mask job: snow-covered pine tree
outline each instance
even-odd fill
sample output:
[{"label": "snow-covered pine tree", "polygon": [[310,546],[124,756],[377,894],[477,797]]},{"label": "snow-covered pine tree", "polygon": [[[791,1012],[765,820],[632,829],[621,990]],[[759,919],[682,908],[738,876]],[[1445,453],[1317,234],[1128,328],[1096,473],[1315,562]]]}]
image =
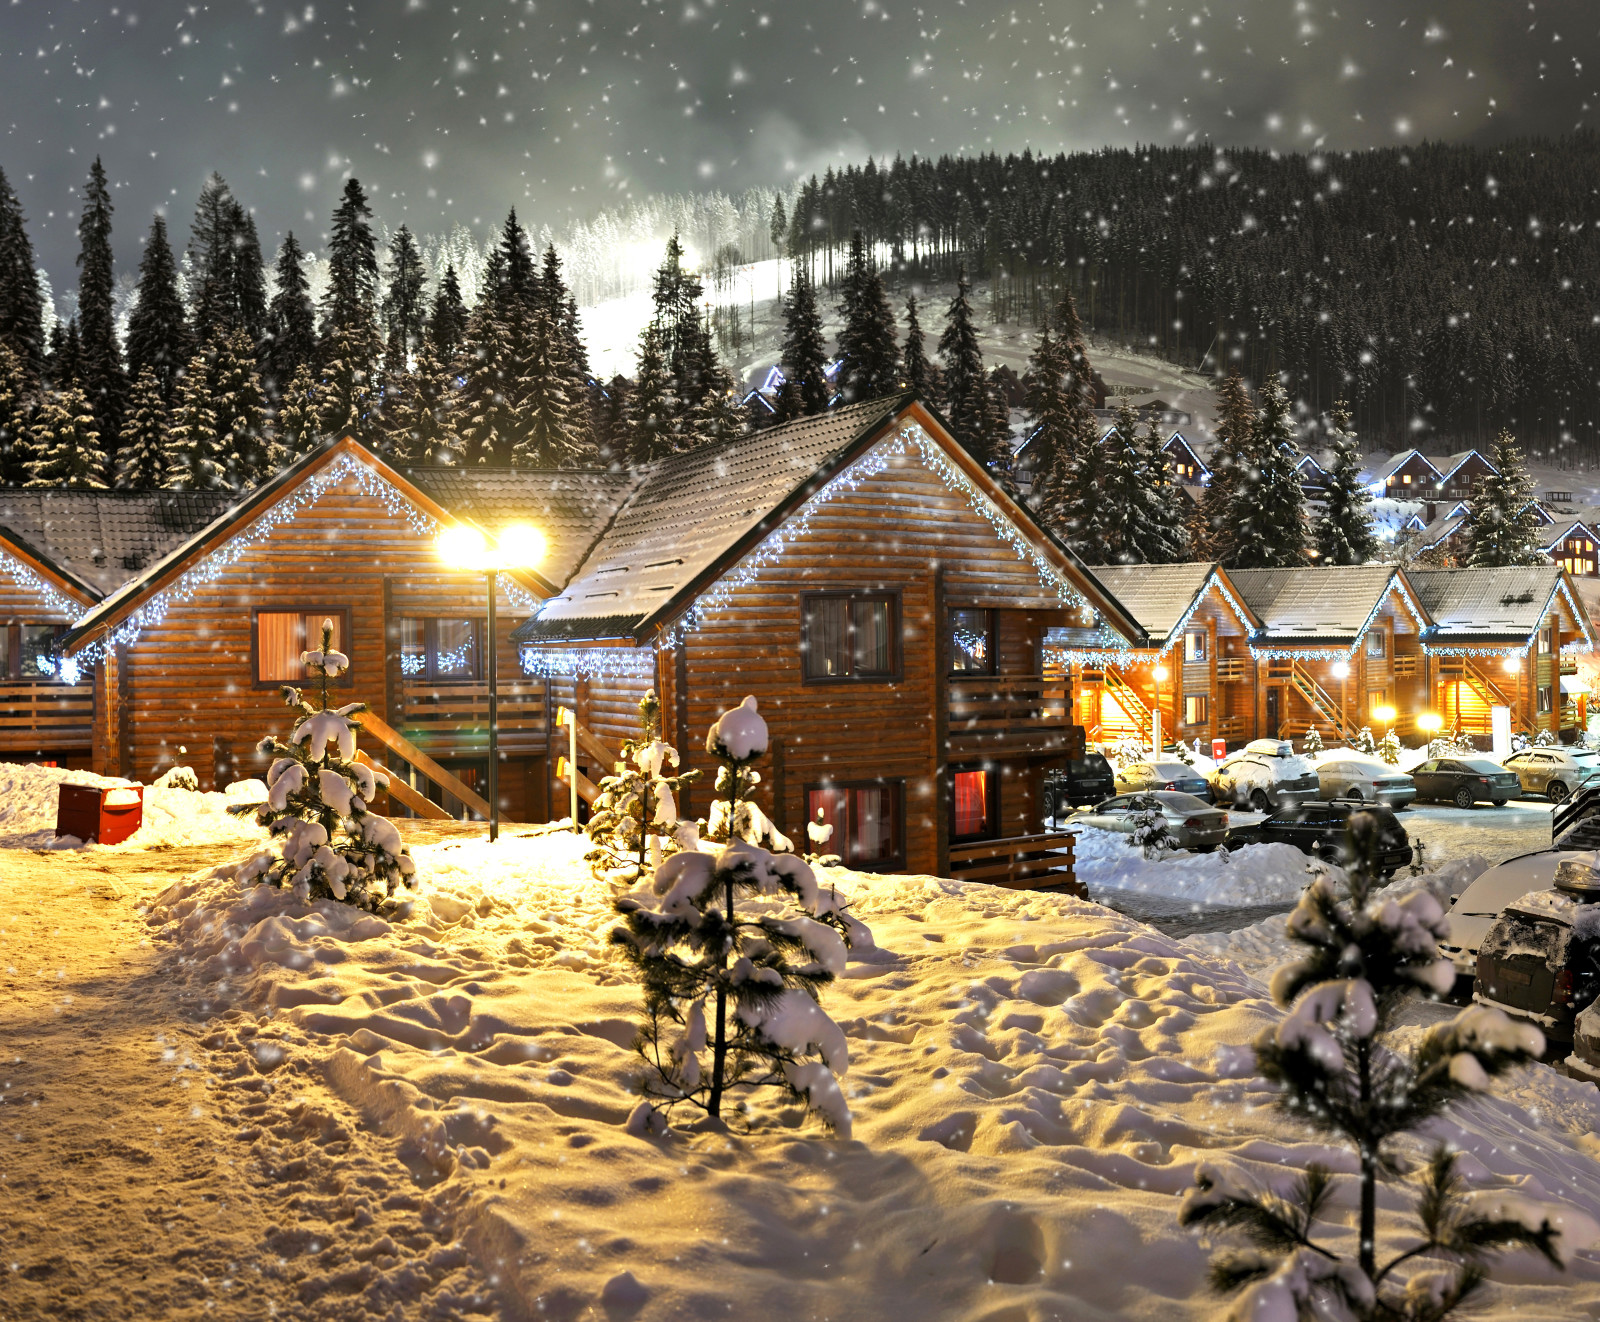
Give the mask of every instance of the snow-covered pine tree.
[{"label": "snow-covered pine tree", "polygon": [[838,310],[843,319],[838,346],[840,364],[836,380],[845,404],[893,393],[898,385],[899,367],[895,322],[880,274],[870,260],[866,241],[859,228],[852,233]]},{"label": "snow-covered pine tree", "polygon": [[670,769],[680,766],[679,752],[661,738],[660,702],[653,689],[638,704],[640,735],[624,741],[613,774],[598,781],[598,794],[585,829],[594,846],[585,857],[597,879],[632,886],[667,855],[692,845],[692,836],[683,830],[693,824],[679,822],[677,807],[682,782],[699,777],[698,769],[674,775]]},{"label": "snow-covered pine tree", "polygon": [[1332,454],[1321,512],[1316,521],[1315,534],[1319,565],[1357,565],[1366,563],[1378,556],[1379,546],[1373,528],[1369,493],[1362,479],[1350,412],[1345,401],[1338,401],[1329,412],[1328,440]]},{"label": "snow-covered pine tree", "polygon": [[1304,497],[1295,463],[1298,457],[1293,409],[1281,383],[1270,378],[1259,391],[1260,410],[1252,446],[1234,471],[1228,521],[1231,548],[1226,564],[1231,568],[1268,568],[1301,566],[1306,563],[1306,526]]},{"label": "snow-covered pine tree", "polygon": [[1242,471],[1251,466],[1256,432],[1256,410],[1242,377],[1234,369],[1216,390],[1216,442],[1212,448],[1209,465],[1211,474],[1202,503],[1203,522],[1207,534],[1206,545],[1196,549],[1212,558],[1231,564],[1235,540],[1232,526],[1234,493]]},{"label": "snow-covered pine tree", "polygon": [[203,355],[195,354],[179,382],[177,402],[170,417],[165,444],[166,464],[163,487],[181,490],[224,490],[228,488],[227,475],[218,444],[217,420],[212,408],[208,365]]},{"label": "snow-covered pine tree", "polygon": [[1384,763],[1391,765],[1398,765],[1402,749],[1400,741],[1394,730],[1390,729],[1378,745],[1377,754]]},{"label": "snow-covered pine tree", "polygon": [[1133,828],[1130,838],[1133,845],[1141,850],[1147,860],[1159,859],[1171,846],[1172,836],[1164,815],[1157,806],[1135,812],[1130,820]]},{"label": "snow-covered pine tree", "polygon": [[1317,727],[1313,725],[1308,728],[1303,741],[1303,753],[1309,757],[1314,757],[1324,751],[1324,744]]},{"label": "snow-covered pine tree", "polygon": [[388,254],[389,263],[388,284],[382,303],[385,338],[385,376],[391,380],[409,371],[412,355],[419,350],[424,333],[426,318],[425,288],[427,275],[420,253],[408,227],[402,224],[391,239]]},{"label": "snow-covered pine tree", "polygon": [[46,346],[43,315],[45,302],[19,199],[0,169],[0,342],[8,346],[17,357],[24,379],[30,388],[37,383],[44,366]]},{"label": "snow-covered pine tree", "polygon": [[1150,495],[1150,511],[1146,559],[1153,564],[1181,563],[1191,558],[1190,526],[1194,512],[1193,503],[1174,478],[1164,450],[1157,418],[1153,413],[1140,435],[1138,447],[1141,468],[1145,475]]},{"label": "snow-covered pine tree", "polygon": [[1096,438],[1081,449],[1075,460],[1068,454],[1058,452],[1050,472],[1045,475],[1046,489],[1041,514],[1051,529],[1076,553],[1090,563],[1104,563],[1112,538],[1103,497],[1103,485],[1107,459],[1107,447]]},{"label": "snow-covered pine tree", "polygon": [[626,413],[631,387],[626,377],[618,372],[601,390],[601,398],[592,411],[596,441],[597,459],[601,466],[609,467],[626,463],[628,452]]},{"label": "snow-covered pine tree", "polygon": [[32,405],[31,394],[22,360],[7,342],[0,338],[0,485],[19,485],[26,480],[27,466],[33,455],[30,431]]},{"label": "snow-covered pine tree", "polygon": [[84,396],[96,420],[96,429],[107,451],[114,448],[121,429],[127,388],[115,326],[112,233],[112,207],[106,173],[100,160],[95,157],[84,192],[78,227],[80,244],[78,306]]},{"label": "snow-covered pine tree", "polygon": [[[665,860],[649,879],[613,902],[625,925],[613,930],[612,941],[640,974],[646,1018],[636,1043],[646,1066],[644,1095],[629,1127],[645,1129],[657,1103],[668,1110],[688,1100],[718,1119],[733,1089],[770,1088],[819,1112],[836,1132],[848,1138],[852,1117],[837,1080],[849,1068],[846,1036],[820,1007],[819,992],[846,967],[847,949],[872,944],[869,929],[849,915],[836,892],[822,889],[809,865],[793,854],[777,855],[739,839],[715,854],[688,849]],[[751,697],[713,724],[707,746],[722,763],[718,791],[728,797],[728,817],[737,821],[751,766],[767,749],[767,729]]]},{"label": "snow-covered pine tree", "polygon": [[277,469],[294,462],[315,449],[320,437],[316,416],[316,387],[309,363],[302,363],[282,391],[274,425],[271,454],[272,468]]},{"label": "snow-covered pine tree", "polygon": [[1153,497],[1140,455],[1137,418],[1126,395],[1122,396],[1114,417],[1113,428],[1102,444],[1103,463],[1099,489],[1099,503],[1105,534],[1102,555],[1105,562],[1126,564],[1151,563],[1148,553],[1155,510]]},{"label": "snow-covered pine tree", "polygon": [[684,250],[678,233],[674,231],[669,239],[662,264],[654,274],[652,286],[653,318],[660,326],[663,352],[670,368],[676,377],[682,375],[680,359],[682,332],[691,319],[698,317],[703,293],[702,282],[684,265]]},{"label": "snow-covered pine tree", "polygon": [[368,709],[363,702],[329,707],[329,684],[349,667],[348,657],[334,648],[332,620],[323,623],[319,645],[302,653],[302,664],[317,680],[317,705],[306,700],[300,687],[283,685],[284,704],[298,713],[287,742],[271,735],[260,740],[259,751],[274,758],[267,774],[268,799],[256,819],[277,838],[272,847],[255,854],[238,872],[242,884],[260,880],[294,891],[301,904],[326,897],[379,913],[409,898],[416,867],[391,819],[371,812],[368,805],[389,778],[357,760],[358,714]]},{"label": "snow-covered pine tree", "polygon": [[[1347,893],[1340,895],[1326,874],[1312,882],[1288,920],[1289,935],[1305,951],[1303,958],[1276,971],[1272,996],[1288,1013],[1253,1044],[1258,1069],[1279,1088],[1278,1107],[1291,1123],[1307,1124],[1352,1151],[1359,1171],[1355,1255],[1345,1257],[1317,1237],[1336,1179],[1327,1166],[1314,1162],[1285,1190],[1259,1188],[1217,1163],[1202,1162],[1180,1212],[1180,1224],[1243,1233],[1252,1247],[1218,1255],[1212,1262],[1211,1285],[1223,1294],[1244,1290],[1230,1316],[1242,1318],[1348,1317],[1367,1322],[1435,1322],[1448,1316],[1484,1281],[1486,1259],[1499,1250],[1525,1246],[1561,1267],[1564,1247],[1552,1213],[1525,1199],[1467,1195],[1450,1149],[1440,1141],[1413,1189],[1421,1233],[1380,1261],[1376,1210],[1379,1178],[1397,1173],[1395,1142],[1452,1104],[1486,1092],[1492,1078],[1538,1057],[1544,1042],[1538,1030],[1486,1005],[1475,1005],[1430,1029],[1409,1049],[1388,1036],[1399,1010],[1413,994],[1443,995],[1454,982],[1454,968],[1436,944],[1449,930],[1442,906],[1426,888],[1395,898],[1374,893],[1381,826],[1374,814],[1353,813],[1347,835]],[[1348,1233],[1341,1212],[1326,1217],[1336,1238]]]},{"label": "snow-covered pine tree", "polygon": [[317,356],[315,310],[303,265],[305,254],[292,232],[287,232],[278,254],[275,270],[275,290],[268,309],[262,366],[265,383],[274,398],[280,398],[299,373],[313,364]]},{"label": "snow-covered pine tree", "polygon": [[254,347],[247,333],[242,329],[234,331],[216,350],[211,372],[212,404],[217,423],[219,460],[225,468],[228,485],[237,490],[251,489],[272,471],[269,465],[266,402],[257,369]]},{"label": "snow-covered pine tree", "polygon": [[627,438],[627,449],[631,462],[636,465],[650,462],[673,452],[672,419],[676,411],[672,381],[663,351],[660,327],[653,321],[642,331],[636,376],[624,405],[624,428]]},{"label": "snow-covered pine tree", "polygon": [[391,452],[398,463],[420,465],[456,463],[455,440],[447,425],[453,376],[441,361],[431,340],[425,337],[412,370],[405,379],[393,410],[386,404],[385,415]]},{"label": "snow-covered pine tree", "polygon": [[459,281],[454,265],[450,263],[440,281],[428,320],[428,336],[440,360],[447,363],[455,358],[466,332],[468,315],[460,290]]},{"label": "snow-covered pine tree", "polygon": [[1494,464],[1498,471],[1481,480],[1470,498],[1459,534],[1467,547],[1463,561],[1466,566],[1492,568],[1542,564],[1548,562],[1538,545],[1538,522],[1531,496],[1532,484],[1525,470],[1518,445],[1508,430],[1502,430],[1496,438]]},{"label": "snow-covered pine tree", "polygon": [[129,313],[126,347],[129,378],[136,380],[147,366],[153,370],[160,386],[164,408],[175,398],[178,378],[193,350],[164,218],[157,214],[153,220],[140,263],[135,304]]},{"label": "snow-covered pine tree", "polygon": [[334,213],[328,244],[329,276],[322,308],[321,370],[318,394],[318,424],[327,435],[364,437],[375,420],[377,370],[383,347],[375,310],[378,273],[375,240],[370,226],[371,210],[358,179],[347,178],[339,204]]},{"label": "snow-covered pine tree", "polygon": [[155,367],[149,364],[143,367],[134,383],[127,410],[115,467],[115,484],[120,489],[141,490],[158,488],[163,484],[167,463],[165,440],[167,415],[161,382]]},{"label": "snow-covered pine tree", "polygon": [[1356,735],[1351,741],[1351,745],[1357,751],[1367,755],[1372,755],[1376,753],[1376,742],[1370,727],[1363,726],[1358,731]]},{"label": "snow-covered pine tree", "polygon": [[900,368],[900,381],[905,389],[915,392],[924,402],[936,402],[933,395],[933,376],[925,348],[925,337],[920,325],[916,296],[908,295],[906,309],[906,338],[902,352]]},{"label": "snow-covered pine tree", "polygon": [[829,404],[831,387],[826,375],[826,348],[813,285],[804,265],[796,264],[789,294],[785,307],[785,333],[781,362],[786,384],[791,386],[800,411],[797,416],[809,416],[822,412]]},{"label": "snow-covered pine tree", "polygon": [[25,485],[30,489],[106,489],[107,457],[101,445],[97,422],[81,387],[74,384],[46,394],[33,426],[31,439],[33,452]]},{"label": "snow-covered pine tree", "polygon": [[938,344],[942,362],[946,406],[945,417],[957,439],[985,466],[997,458],[986,392],[987,381],[969,298],[970,289],[964,265],[958,268],[957,291],[948,308],[946,326]]},{"label": "snow-covered pine tree", "polygon": [[528,353],[523,376],[520,415],[521,432],[511,454],[512,464],[524,467],[549,468],[577,466],[584,454],[575,442],[577,428],[574,416],[575,403],[568,397],[561,360],[563,354],[559,329],[544,307],[534,310],[529,329]]}]

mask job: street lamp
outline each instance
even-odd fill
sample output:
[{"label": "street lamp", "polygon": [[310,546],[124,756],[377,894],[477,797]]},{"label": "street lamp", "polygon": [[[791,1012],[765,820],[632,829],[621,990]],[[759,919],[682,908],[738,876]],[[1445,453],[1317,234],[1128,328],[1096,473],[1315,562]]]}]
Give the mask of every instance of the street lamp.
[{"label": "street lamp", "polygon": [[1152,755],[1159,760],[1162,750],[1162,741],[1161,722],[1162,716],[1161,693],[1161,683],[1168,678],[1169,672],[1165,665],[1157,664],[1152,673],[1155,681],[1155,707],[1152,724]]},{"label": "street lamp", "polygon": [[487,583],[487,629],[488,757],[487,797],[490,809],[490,842],[497,841],[499,824],[498,769],[496,613],[497,577],[500,572],[533,567],[542,560],[545,548],[544,538],[536,529],[522,523],[505,527],[492,542],[481,530],[469,525],[456,525],[442,530],[436,543],[439,556],[445,565],[456,570],[485,574]]}]

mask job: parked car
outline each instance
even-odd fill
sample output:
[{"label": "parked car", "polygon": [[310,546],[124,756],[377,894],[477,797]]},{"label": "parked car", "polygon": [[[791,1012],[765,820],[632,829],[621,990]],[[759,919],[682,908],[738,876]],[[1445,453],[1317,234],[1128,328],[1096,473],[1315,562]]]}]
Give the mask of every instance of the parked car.
[{"label": "parked car", "polygon": [[1455,966],[1458,993],[1469,994],[1476,974],[1477,957],[1484,938],[1507,906],[1525,894],[1548,889],[1553,885],[1556,867],[1568,852],[1545,849],[1513,858],[1480,873],[1453,902],[1448,912],[1449,934],[1439,947]]},{"label": "parked car", "polygon": [[1252,741],[1219,764],[1210,778],[1214,802],[1248,806],[1263,812],[1318,795],[1320,791],[1318,777],[1310,762],[1294,753],[1292,743],[1285,740],[1260,739]]},{"label": "parked car", "polygon": [[1413,850],[1406,832],[1389,807],[1357,800],[1314,801],[1285,805],[1276,810],[1261,822],[1236,828],[1230,834],[1229,847],[1252,843],[1286,843],[1326,862],[1341,864],[1347,860],[1347,827],[1352,812],[1363,811],[1378,819],[1378,837],[1381,849],[1378,860],[1380,874],[1386,878],[1412,861]]},{"label": "parked car", "polygon": [[1517,775],[1483,758],[1431,758],[1418,765],[1412,772],[1418,798],[1453,803],[1458,808],[1469,809],[1478,801],[1488,801],[1498,808],[1520,792],[1521,786]]},{"label": "parked car", "polygon": [[1190,794],[1203,799],[1210,799],[1210,789],[1206,779],[1194,768],[1174,759],[1174,761],[1145,761],[1129,763],[1116,772],[1116,789],[1120,792],[1167,790]]},{"label": "parked car", "polygon": [[1211,853],[1228,838],[1228,814],[1189,794],[1171,791],[1119,794],[1086,811],[1073,814],[1068,824],[1130,834],[1136,827],[1140,814],[1158,810],[1165,819],[1174,844],[1180,848]]},{"label": "parked car", "polygon": [[1503,767],[1517,775],[1523,793],[1544,794],[1552,803],[1559,803],[1572,794],[1600,784],[1600,754],[1587,749],[1574,749],[1558,746],[1534,746],[1513,754],[1504,760]]},{"label": "parked car", "polygon": [[1096,804],[1117,791],[1115,775],[1108,759],[1097,753],[1087,753],[1084,757],[1069,760],[1063,769],[1047,773],[1045,782],[1047,815],[1062,819],[1076,807],[1086,804]]},{"label": "parked car", "polygon": [[1326,761],[1316,766],[1321,796],[1324,800],[1341,799],[1381,803],[1395,809],[1403,808],[1416,798],[1417,792],[1413,778],[1384,763],[1353,758]]},{"label": "parked car", "polygon": [[1552,886],[1525,894],[1509,903],[1484,936],[1477,955],[1473,999],[1538,1025],[1549,1042],[1558,1046],[1574,1042],[1576,1016],[1592,1004],[1600,990],[1600,888],[1568,884],[1567,869],[1578,863],[1580,872],[1595,875],[1582,861],[1593,862],[1593,853],[1569,855],[1557,866]]}]

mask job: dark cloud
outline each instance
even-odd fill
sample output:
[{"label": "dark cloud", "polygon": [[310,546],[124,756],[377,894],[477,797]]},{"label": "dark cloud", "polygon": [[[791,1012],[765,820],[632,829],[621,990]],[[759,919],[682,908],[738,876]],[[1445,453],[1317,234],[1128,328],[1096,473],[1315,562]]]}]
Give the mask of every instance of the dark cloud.
[{"label": "dark cloud", "polygon": [[905,154],[1187,141],[1343,149],[1429,138],[1495,140],[1592,124],[1600,6],[1589,0],[1529,4],[1524,0],[1349,0],[1338,4],[1267,0],[1189,6],[1142,0],[1064,0],[1011,6],[987,0],[791,0],[658,3],[654,0],[368,0],[253,3],[248,0],[13,0],[0,11],[0,65],[6,114],[0,161],[24,199],[36,244],[59,289],[71,285],[77,191],[96,153],[115,180],[120,261],[131,264],[151,210],[165,208],[183,234],[197,187],[214,168],[256,212],[267,247],[289,227],[317,243],[346,172],[364,180],[382,220],[426,232],[492,222],[513,204],[533,225],[560,223],[640,192],[771,186],[834,162]]}]

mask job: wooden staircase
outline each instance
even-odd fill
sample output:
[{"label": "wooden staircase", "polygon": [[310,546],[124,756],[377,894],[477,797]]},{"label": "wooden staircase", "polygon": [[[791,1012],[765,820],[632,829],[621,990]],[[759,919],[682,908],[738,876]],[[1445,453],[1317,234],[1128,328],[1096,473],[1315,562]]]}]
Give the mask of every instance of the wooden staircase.
[{"label": "wooden staircase", "polygon": [[1108,664],[1103,673],[1103,692],[1122,710],[1137,729],[1141,730],[1146,738],[1150,737],[1153,724],[1153,715],[1136,690]]},{"label": "wooden staircase", "polygon": [[[369,710],[353,718],[363,731],[419,773],[435,783],[445,793],[455,798],[468,810],[486,821],[490,815],[489,803],[452,773],[446,770]],[[383,771],[389,780],[388,792],[392,798],[424,817],[437,820],[450,818],[450,814],[427,798],[396,773],[358,751],[358,760],[375,770]]]},{"label": "wooden staircase", "polygon": [[1339,739],[1349,741],[1356,732],[1349,724],[1339,703],[1324,689],[1309,670],[1298,661],[1293,661],[1290,672],[1290,680],[1294,688],[1311,707],[1313,711],[1331,726]]}]

